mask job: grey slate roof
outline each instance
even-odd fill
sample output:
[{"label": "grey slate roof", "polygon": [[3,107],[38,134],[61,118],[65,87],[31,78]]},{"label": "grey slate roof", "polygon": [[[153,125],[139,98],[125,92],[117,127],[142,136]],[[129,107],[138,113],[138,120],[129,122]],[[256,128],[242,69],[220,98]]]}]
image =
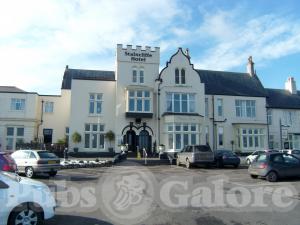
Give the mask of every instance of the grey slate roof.
[{"label": "grey slate roof", "polygon": [[265,97],[266,93],[264,88],[259,79],[256,75],[252,77],[247,73],[227,72],[222,71],[200,70],[196,70],[200,76],[201,82],[205,84],[205,94],[214,95],[242,96],[261,97]]},{"label": "grey slate roof", "polygon": [[5,93],[5,92],[8,93],[27,93],[27,92],[14,86],[0,86],[0,92]]},{"label": "grey slate roof", "polygon": [[90,70],[77,69],[73,69],[67,68],[65,70],[63,79],[61,89],[71,89],[71,87],[72,79],[91,80],[113,81],[115,81],[115,72],[113,71]]},{"label": "grey slate roof", "polygon": [[300,92],[299,90],[297,94],[292,94],[288,91],[283,89],[272,89],[266,88],[267,96],[267,107],[270,108],[290,109],[300,109]]}]

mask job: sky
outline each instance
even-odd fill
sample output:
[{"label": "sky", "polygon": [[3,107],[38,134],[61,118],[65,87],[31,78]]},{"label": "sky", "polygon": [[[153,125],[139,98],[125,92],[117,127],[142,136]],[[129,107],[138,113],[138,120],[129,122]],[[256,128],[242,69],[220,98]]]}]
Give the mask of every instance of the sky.
[{"label": "sky", "polygon": [[160,47],[161,55],[161,69],[165,66],[166,61],[177,51],[178,47],[189,48],[191,60],[197,69],[221,70],[240,72],[246,72],[247,58],[252,55],[256,71],[264,86],[268,88],[283,88],[287,77],[293,76],[300,87],[300,1],[296,0],[204,0],[89,0],[0,0],[0,86],[16,86],[24,90],[41,94],[59,94],[65,66],[78,69],[115,70],[115,53],[117,44]]}]

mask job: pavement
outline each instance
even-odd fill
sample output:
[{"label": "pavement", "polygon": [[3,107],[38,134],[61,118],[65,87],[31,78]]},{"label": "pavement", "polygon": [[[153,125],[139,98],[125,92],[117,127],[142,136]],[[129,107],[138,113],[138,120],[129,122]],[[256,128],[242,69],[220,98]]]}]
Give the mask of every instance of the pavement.
[{"label": "pavement", "polygon": [[[60,171],[55,178],[41,177],[36,178],[50,187],[57,200],[58,206],[55,217],[47,221],[45,225],[63,225],[67,224],[78,225],[96,225],[119,224],[190,225],[299,225],[300,217],[300,179],[283,180],[276,183],[270,183],[261,179],[253,179],[248,175],[246,166],[236,169],[229,167],[221,169],[213,168],[196,168],[188,169],[171,165],[162,165],[144,166],[128,160],[111,167],[70,169]],[[129,188],[125,188],[131,181],[134,181]]]}]

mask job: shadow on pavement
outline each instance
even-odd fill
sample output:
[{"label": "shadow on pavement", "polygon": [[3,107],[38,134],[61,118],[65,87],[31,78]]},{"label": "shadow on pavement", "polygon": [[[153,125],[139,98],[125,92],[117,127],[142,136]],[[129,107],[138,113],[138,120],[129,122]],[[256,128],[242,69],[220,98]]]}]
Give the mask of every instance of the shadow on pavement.
[{"label": "shadow on pavement", "polygon": [[55,217],[51,219],[46,221],[45,225],[64,225],[68,224],[77,225],[114,225],[110,223],[105,221],[92,218],[78,216],[64,215],[56,215]]}]

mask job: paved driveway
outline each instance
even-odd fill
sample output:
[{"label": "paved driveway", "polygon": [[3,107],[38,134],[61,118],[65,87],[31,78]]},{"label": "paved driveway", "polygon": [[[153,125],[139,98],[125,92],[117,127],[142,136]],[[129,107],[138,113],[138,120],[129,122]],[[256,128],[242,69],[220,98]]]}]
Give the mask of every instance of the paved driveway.
[{"label": "paved driveway", "polygon": [[183,167],[165,165],[161,166],[143,166],[134,164],[127,161],[117,166],[108,168],[96,168],[63,170],[53,179],[38,177],[39,180],[49,185],[55,195],[59,205],[56,216],[47,222],[48,225],[71,224],[83,224],[87,225],[106,224],[148,224],[163,225],[172,224],[237,225],[241,224],[250,225],[299,225],[300,217],[299,193],[300,187],[300,179],[286,180],[276,183],[270,183],[264,180],[250,178],[246,168],[235,169],[231,168],[219,169],[193,168],[189,170]]}]

